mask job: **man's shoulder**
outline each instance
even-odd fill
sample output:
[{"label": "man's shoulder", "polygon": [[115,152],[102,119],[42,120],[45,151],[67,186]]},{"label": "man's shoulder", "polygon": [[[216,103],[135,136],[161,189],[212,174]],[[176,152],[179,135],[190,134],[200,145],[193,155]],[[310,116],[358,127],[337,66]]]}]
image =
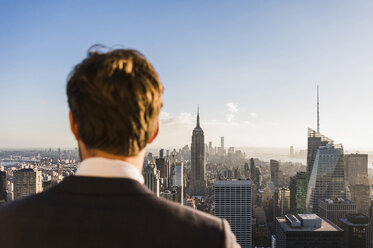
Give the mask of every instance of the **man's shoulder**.
[{"label": "man's shoulder", "polygon": [[211,230],[219,231],[223,231],[223,223],[221,219],[212,215],[192,208],[188,206],[182,206],[179,204],[154,195],[149,197],[149,205],[154,211],[158,213],[161,218],[191,227],[192,228],[200,228],[204,229],[207,227]]}]

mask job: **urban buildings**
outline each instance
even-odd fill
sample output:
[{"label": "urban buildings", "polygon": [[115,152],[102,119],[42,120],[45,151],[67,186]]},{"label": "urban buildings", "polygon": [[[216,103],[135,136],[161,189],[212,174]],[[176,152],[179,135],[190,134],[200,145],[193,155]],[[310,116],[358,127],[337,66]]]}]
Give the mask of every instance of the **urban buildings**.
[{"label": "urban buildings", "polygon": [[315,214],[301,214],[297,215],[287,215],[284,217],[280,217],[276,218],[276,230],[275,235],[273,238],[274,243],[272,247],[281,248],[298,248],[302,247],[323,248],[327,247],[330,248],[339,248],[343,247],[343,236],[344,234],[342,229],[330,222],[321,218]]},{"label": "urban buildings", "polygon": [[306,173],[304,172],[297,172],[295,176],[291,178],[290,183],[290,212],[294,214],[298,214],[305,213],[306,209],[306,204],[307,184],[306,179],[307,181]]},{"label": "urban buildings", "polygon": [[14,172],[14,198],[17,199],[21,198],[28,195],[37,193],[42,192],[42,175],[40,170],[29,168],[23,168],[25,169],[21,169]]},{"label": "urban buildings", "polygon": [[348,200],[340,198],[338,198],[333,200],[331,199],[319,199],[319,205],[318,203],[319,208],[318,212],[320,217],[327,219],[334,223],[334,224],[339,225],[339,219],[344,218],[349,214],[352,214],[357,212],[357,204]]},{"label": "urban buildings", "polygon": [[[332,199],[339,198],[346,198],[344,175],[344,162],[343,149],[342,145],[334,145],[330,138],[325,146],[320,146],[316,148],[312,148],[314,156],[312,168],[308,183],[306,202],[306,208],[308,213],[318,213],[318,200],[330,198]],[[318,139],[323,140],[322,136],[318,133]]]},{"label": "urban buildings", "polygon": [[160,176],[159,170],[157,170],[155,165],[153,164],[147,164],[149,165],[145,165],[143,169],[143,173],[145,186],[150,190],[154,192],[157,196],[160,196],[160,186],[159,182]]},{"label": "urban buildings", "polygon": [[345,248],[353,248],[357,247],[362,248],[370,248],[369,222],[369,218],[367,216],[360,214],[349,214],[344,218],[340,218],[340,226],[344,231],[344,240]]},{"label": "urban buildings", "polygon": [[252,248],[252,208],[253,210],[252,201],[252,184],[251,180],[229,180],[225,181],[217,180],[215,183],[214,193],[215,197],[215,215],[221,218],[225,218],[229,223],[233,232],[242,248]]},{"label": "urban buildings", "polygon": [[271,180],[274,184],[274,185],[276,188],[279,184],[279,162],[275,160],[270,160],[270,166]]},{"label": "urban buildings", "polygon": [[197,124],[193,131],[192,137],[191,152],[191,191],[193,195],[204,195],[206,188],[206,175],[205,152],[204,133],[200,125],[200,121],[199,112],[198,110],[197,117]]}]

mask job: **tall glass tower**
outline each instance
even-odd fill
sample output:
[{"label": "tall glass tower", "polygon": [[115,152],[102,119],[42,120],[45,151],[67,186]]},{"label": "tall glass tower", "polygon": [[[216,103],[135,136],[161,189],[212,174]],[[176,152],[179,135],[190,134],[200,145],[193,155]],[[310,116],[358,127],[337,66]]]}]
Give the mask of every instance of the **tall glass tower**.
[{"label": "tall glass tower", "polygon": [[333,145],[332,141],[324,146],[320,146],[316,148],[311,172],[310,172],[307,190],[306,203],[307,212],[312,213],[318,213],[318,200],[329,198],[333,199],[338,198],[346,198],[344,175],[344,158],[342,145]]}]

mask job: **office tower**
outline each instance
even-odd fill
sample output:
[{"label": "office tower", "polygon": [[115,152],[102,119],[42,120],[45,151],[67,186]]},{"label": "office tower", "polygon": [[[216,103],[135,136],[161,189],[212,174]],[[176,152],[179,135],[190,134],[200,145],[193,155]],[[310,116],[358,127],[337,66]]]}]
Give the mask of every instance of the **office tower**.
[{"label": "office tower", "polygon": [[271,180],[274,184],[274,185],[276,188],[279,184],[278,180],[279,174],[279,162],[275,160],[270,160],[270,166],[271,176]]},{"label": "office tower", "polygon": [[232,180],[224,181],[216,180],[214,190],[215,198],[215,215],[221,218],[225,218],[229,223],[233,232],[242,248],[251,248],[252,244],[252,182],[249,180]]},{"label": "office tower", "polygon": [[7,201],[7,185],[6,172],[4,171],[0,171],[0,204],[1,204]]},{"label": "office tower", "polygon": [[290,190],[287,188],[283,187],[279,189],[279,215],[282,216],[283,216],[290,213]]},{"label": "office tower", "polygon": [[357,206],[357,212],[365,215],[369,215],[370,199],[370,187],[368,173],[368,154],[349,154],[344,156],[345,163],[345,167],[346,185],[350,192],[351,198],[352,201],[356,202]]},{"label": "office tower", "polygon": [[169,159],[161,158],[157,158],[155,161],[157,169],[159,170],[160,174],[160,178],[166,178],[168,179],[170,177],[171,171]]},{"label": "office tower", "polygon": [[154,164],[147,164],[143,169],[144,182],[146,187],[153,192],[158,196],[159,196],[160,192],[160,188],[159,183],[160,175],[159,170],[157,170]]},{"label": "office tower", "polygon": [[328,144],[333,144],[333,140],[332,140],[321,134],[309,128],[308,131],[308,138],[307,159],[307,183],[308,183],[312,170],[317,151],[320,146],[325,146]]},{"label": "office tower", "polygon": [[294,157],[294,147],[292,146],[290,146],[290,154],[289,152],[290,157]]},{"label": "office tower", "polygon": [[349,214],[344,218],[340,218],[340,226],[344,231],[344,240],[345,248],[353,248],[357,247],[362,248],[370,248],[369,229],[369,219],[367,216],[360,214]]},{"label": "office tower", "polygon": [[344,177],[344,162],[343,149],[342,145],[334,145],[330,143],[325,146],[321,146],[316,149],[316,153],[313,166],[312,167],[311,176],[309,177],[306,200],[306,207],[308,213],[318,213],[318,199],[325,199],[329,198],[333,199],[338,198],[346,198],[345,186]]},{"label": "office tower", "polygon": [[22,169],[15,171],[14,172],[14,198],[17,199],[28,195],[37,193],[42,192],[42,176],[41,171],[34,169],[29,168]]},{"label": "office tower", "polygon": [[306,179],[307,181],[306,173],[304,172],[297,172],[296,175],[291,178],[290,183],[290,212],[294,214],[298,214],[305,213],[306,209],[306,204],[305,206],[306,200],[307,188],[307,184]]},{"label": "office tower", "polygon": [[256,167],[255,170],[255,182],[254,182],[257,186],[258,184],[258,188],[262,183],[262,178],[261,173],[259,167]]},{"label": "office tower", "polygon": [[255,161],[252,157],[250,160],[250,177],[253,183],[258,184],[257,181],[256,169],[255,162]]},{"label": "office tower", "polygon": [[250,170],[251,171],[248,163],[245,163],[244,166],[244,178],[246,179],[250,179],[248,178],[252,179],[251,176]]},{"label": "office tower", "polygon": [[228,155],[231,156],[234,154],[234,147],[229,147],[228,150]]},{"label": "office tower", "polygon": [[224,150],[224,137],[221,137],[221,148],[223,152]]},{"label": "office tower", "polygon": [[356,203],[352,202],[349,200],[339,198],[334,200],[330,199],[319,199],[319,205],[318,203],[319,208],[318,212],[320,217],[327,219],[337,225],[339,225],[339,220],[340,218],[344,218],[349,214],[357,213],[356,209],[357,209]]},{"label": "office tower", "polygon": [[201,195],[205,194],[206,184],[206,173],[205,154],[204,147],[205,149],[204,138],[204,132],[200,126],[200,122],[199,111],[197,113],[197,124],[193,131],[191,149],[191,191],[193,195]]},{"label": "office tower", "polygon": [[208,150],[209,155],[214,155],[214,151],[211,140],[209,143]]},{"label": "office tower", "polygon": [[367,215],[369,214],[370,200],[370,187],[368,183],[368,185],[361,183],[362,184],[357,184],[348,186],[351,196],[351,201],[356,202],[357,208],[357,212],[362,214]]},{"label": "office tower", "polygon": [[164,149],[160,149],[159,154],[159,158],[161,158],[162,159],[164,155]]},{"label": "office tower", "polygon": [[183,162],[176,162],[175,165],[175,178],[174,182],[175,182],[173,186],[179,186],[177,187],[183,186]]},{"label": "office tower", "polygon": [[344,234],[342,229],[330,222],[321,218],[315,214],[300,214],[298,215],[287,215],[284,217],[280,217],[276,218],[276,224],[275,247],[278,248],[299,248],[303,247],[322,248],[328,247],[329,248],[339,248],[343,247],[343,236]]}]

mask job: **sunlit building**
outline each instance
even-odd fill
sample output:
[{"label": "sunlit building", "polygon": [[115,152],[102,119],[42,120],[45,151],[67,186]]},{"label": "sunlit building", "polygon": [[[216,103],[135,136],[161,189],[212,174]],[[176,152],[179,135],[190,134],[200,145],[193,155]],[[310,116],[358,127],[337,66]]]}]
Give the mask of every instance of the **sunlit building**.
[{"label": "sunlit building", "polygon": [[343,149],[342,145],[333,145],[333,142],[329,140],[328,144],[324,146],[320,146],[316,149],[311,172],[308,183],[306,202],[306,208],[308,213],[318,213],[318,200],[330,198],[332,199],[339,198],[346,198],[344,175],[344,162]]}]

